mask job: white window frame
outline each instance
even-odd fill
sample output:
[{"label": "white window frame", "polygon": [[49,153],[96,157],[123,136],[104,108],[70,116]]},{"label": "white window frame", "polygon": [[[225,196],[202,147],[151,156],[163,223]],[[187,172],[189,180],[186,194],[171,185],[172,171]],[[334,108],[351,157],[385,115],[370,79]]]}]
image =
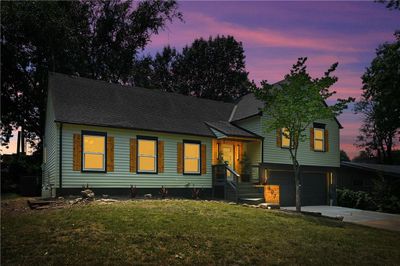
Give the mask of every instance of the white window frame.
[{"label": "white window frame", "polygon": [[[188,141],[183,143],[183,173],[186,174],[198,175],[201,174],[201,143],[197,142],[192,142]],[[198,147],[199,152],[198,154],[198,158],[194,157],[186,157],[185,150],[185,146],[186,144],[193,145],[198,145],[199,149]],[[192,160],[197,159],[198,163],[198,171],[185,171],[185,163],[186,159]]]},{"label": "white window frame", "polygon": [[[137,137],[137,173],[157,173],[157,169],[158,167],[157,163],[158,157],[158,140],[159,139],[155,138]],[[140,141],[152,141],[155,143],[154,148],[154,155],[144,154],[140,154]],[[140,167],[140,158],[154,158],[154,170],[141,170]]]},{"label": "white window frame", "polygon": [[[105,172],[106,170],[106,146],[107,136],[102,134],[96,134],[86,133],[82,133],[82,171],[97,172]],[[104,140],[104,151],[103,153],[99,152],[85,152],[85,138],[86,136],[93,137],[102,137]],[[85,165],[85,160],[86,154],[102,155],[103,157],[103,166],[100,170],[100,168],[86,168]]]},{"label": "white window frame", "polygon": [[[314,151],[324,152],[325,150],[325,129],[323,128],[314,128],[314,146],[313,144],[314,148]],[[316,136],[315,131],[317,130],[321,130],[322,132],[322,139],[316,138]],[[321,151],[320,149],[316,149],[315,143],[317,142],[315,141],[322,141],[322,147]]]}]

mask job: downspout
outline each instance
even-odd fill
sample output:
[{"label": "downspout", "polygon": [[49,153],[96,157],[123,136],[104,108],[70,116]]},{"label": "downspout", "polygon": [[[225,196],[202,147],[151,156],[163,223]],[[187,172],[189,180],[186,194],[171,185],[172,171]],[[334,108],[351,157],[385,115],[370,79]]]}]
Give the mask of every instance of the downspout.
[{"label": "downspout", "polygon": [[59,187],[61,193],[62,185],[62,133],[63,125],[64,124],[60,123],[59,141]]}]

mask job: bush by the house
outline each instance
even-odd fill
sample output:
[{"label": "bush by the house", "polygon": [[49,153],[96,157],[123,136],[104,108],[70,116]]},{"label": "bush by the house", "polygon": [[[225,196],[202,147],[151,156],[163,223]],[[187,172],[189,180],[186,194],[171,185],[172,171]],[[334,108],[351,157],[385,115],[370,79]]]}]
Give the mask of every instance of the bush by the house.
[{"label": "bush by the house", "polygon": [[400,208],[399,183],[388,183],[381,174],[373,181],[373,187],[370,193],[362,191],[354,191],[347,189],[337,189],[337,202],[339,206],[362,209],[365,210],[373,210],[385,212],[396,213],[400,213]]},{"label": "bush by the house", "polygon": [[367,210],[376,210],[378,209],[371,195],[366,192],[360,191],[354,191],[347,189],[338,189],[337,192],[337,202],[339,206],[345,207],[362,209]]}]

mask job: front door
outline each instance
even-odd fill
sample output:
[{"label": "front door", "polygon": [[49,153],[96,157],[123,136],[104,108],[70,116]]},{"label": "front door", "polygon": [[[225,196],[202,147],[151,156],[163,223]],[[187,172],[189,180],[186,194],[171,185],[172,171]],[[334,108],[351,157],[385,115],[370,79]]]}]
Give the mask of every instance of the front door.
[{"label": "front door", "polygon": [[233,169],[234,169],[234,149],[232,144],[222,144],[221,147],[221,151],[224,163],[225,162],[227,162],[228,165]]}]

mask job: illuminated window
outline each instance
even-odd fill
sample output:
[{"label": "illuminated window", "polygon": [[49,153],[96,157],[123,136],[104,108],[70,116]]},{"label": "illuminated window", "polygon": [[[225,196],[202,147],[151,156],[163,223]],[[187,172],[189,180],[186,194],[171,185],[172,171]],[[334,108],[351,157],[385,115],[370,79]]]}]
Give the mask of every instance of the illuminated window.
[{"label": "illuminated window", "polygon": [[187,174],[199,174],[200,172],[200,143],[196,143],[186,142],[184,144],[184,173]]},{"label": "illuminated window", "polygon": [[317,151],[324,151],[324,129],[322,128],[314,128],[314,150]]},{"label": "illuminated window", "polygon": [[83,169],[81,170],[88,171],[105,171],[105,167],[106,133],[88,133],[82,132],[83,143],[83,147],[82,151],[83,155]]},{"label": "illuminated window", "polygon": [[281,147],[285,148],[289,148],[290,146],[290,139],[289,130],[286,128],[282,128],[281,133],[282,138]]},{"label": "illuminated window", "polygon": [[157,139],[155,138],[139,138],[138,136],[138,147],[137,151],[138,165],[138,172],[147,173],[156,173],[157,165]]}]

